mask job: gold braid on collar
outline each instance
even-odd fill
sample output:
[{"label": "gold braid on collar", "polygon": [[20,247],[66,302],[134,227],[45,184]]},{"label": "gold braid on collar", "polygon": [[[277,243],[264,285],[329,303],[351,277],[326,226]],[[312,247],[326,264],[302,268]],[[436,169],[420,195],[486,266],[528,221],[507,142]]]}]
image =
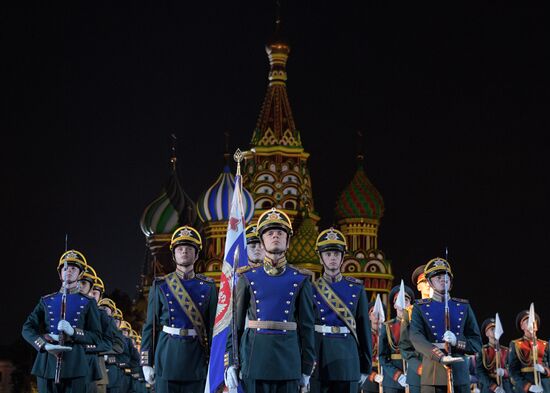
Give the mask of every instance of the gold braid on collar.
[{"label": "gold braid on collar", "polygon": [[264,259],[263,268],[268,275],[273,276],[279,275],[283,273],[285,271],[287,263],[286,257],[283,255],[277,262],[275,267],[273,264],[273,260],[265,255]]}]

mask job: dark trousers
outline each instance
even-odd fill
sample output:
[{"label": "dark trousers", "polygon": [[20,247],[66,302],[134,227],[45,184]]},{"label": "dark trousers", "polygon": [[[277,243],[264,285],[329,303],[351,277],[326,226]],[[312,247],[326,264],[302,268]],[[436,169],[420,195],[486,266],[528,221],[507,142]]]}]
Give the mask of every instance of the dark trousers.
[{"label": "dark trousers", "polygon": [[402,388],[388,387],[383,386],[383,392],[386,393],[404,393],[406,389]]},{"label": "dark trousers", "polygon": [[244,391],[247,393],[297,393],[299,390],[299,380],[282,380],[278,381],[264,380],[260,380],[245,379],[243,382]]},{"label": "dark trousers", "polygon": [[412,393],[421,393],[421,387],[418,385],[409,385],[409,392]]},{"label": "dark trousers", "polygon": [[61,384],[55,384],[54,379],[49,379],[37,377],[37,385],[39,393],[86,393],[87,382],[85,377],[74,378],[66,379],[61,379]]},{"label": "dark trousers", "polygon": [[317,379],[312,378],[310,383],[311,387],[310,393],[357,393],[359,387],[357,381],[320,381]]},{"label": "dark trousers", "polygon": [[206,380],[190,381],[176,381],[157,378],[155,382],[155,393],[204,393],[205,384]]},{"label": "dark trousers", "polygon": [[[445,385],[440,385],[436,386],[432,385],[422,385],[421,388],[421,393],[447,393],[447,386]],[[454,392],[457,393],[470,393],[470,385],[466,384],[468,385],[454,385]]]}]

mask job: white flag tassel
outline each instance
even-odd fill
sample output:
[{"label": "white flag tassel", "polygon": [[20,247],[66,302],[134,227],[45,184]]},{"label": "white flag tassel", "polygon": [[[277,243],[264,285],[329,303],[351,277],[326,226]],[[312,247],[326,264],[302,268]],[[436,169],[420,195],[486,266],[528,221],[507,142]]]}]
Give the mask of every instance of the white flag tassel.
[{"label": "white flag tassel", "polygon": [[529,311],[528,324],[528,330],[532,333],[530,334],[534,334],[534,330],[535,320],[536,322],[535,316],[534,303],[531,303]]},{"label": "white flag tassel", "polygon": [[498,313],[496,313],[495,320],[495,327],[494,334],[497,341],[499,340],[503,333],[503,330],[501,322]]},{"label": "white flag tassel", "polygon": [[378,317],[378,323],[380,324],[384,323],[385,319],[384,307],[381,301],[380,296],[381,295],[377,294],[373,311]]},{"label": "white flag tassel", "polygon": [[400,287],[395,304],[396,307],[402,309],[400,310],[405,310],[406,306],[405,293],[404,284],[403,280],[401,280]]}]

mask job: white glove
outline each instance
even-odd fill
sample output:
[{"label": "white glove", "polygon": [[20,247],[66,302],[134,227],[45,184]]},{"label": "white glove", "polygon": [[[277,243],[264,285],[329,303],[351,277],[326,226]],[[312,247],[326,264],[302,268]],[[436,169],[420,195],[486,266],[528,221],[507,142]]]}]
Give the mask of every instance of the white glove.
[{"label": "white glove", "polygon": [[477,387],[474,387],[471,391],[471,393],[480,393],[480,389],[476,386]]},{"label": "white glove", "polygon": [[402,387],[406,387],[407,383],[406,382],[406,376],[407,375],[403,374],[399,376],[397,381]]},{"label": "white glove", "polygon": [[311,375],[302,374],[301,377],[300,382],[300,386],[307,387],[309,386],[310,376]]},{"label": "white glove", "polygon": [[239,383],[237,371],[235,366],[229,366],[225,371],[224,376],[224,380],[225,386],[229,388],[230,389],[235,389],[237,388]]},{"label": "white glove", "polygon": [[534,366],[534,369],[538,372],[544,375],[546,374],[546,370],[544,368],[541,364],[536,363]]},{"label": "white glove", "polygon": [[368,377],[368,374],[361,374],[360,376],[359,385],[360,387],[364,384]]},{"label": "white glove", "polygon": [[47,334],[55,341],[59,341],[59,335],[57,334],[53,334],[53,333],[51,334]]},{"label": "white glove", "polygon": [[464,361],[464,359],[460,357],[456,357],[445,355],[447,356],[443,356],[440,360],[440,364],[441,363],[444,365],[448,365],[453,363],[462,362]]},{"label": "white glove", "polygon": [[376,374],[374,378],[374,381],[379,384],[382,383],[384,377],[382,375],[378,374]]},{"label": "white glove", "polygon": [[529,392],[536,393],[540,393],[544,392],[544,389],[539,385],[531,385],[529,388]]},{"label": "white glove", "polygon": [[501,386],[498,386],[496,387],[494,392],[497,393],[506,393],[505,389]]},{"label": "white glove", "polygon": [[57,330],[61,332],[61,331],[65,332],[68,336],[73,336],[75,331],[74,330],[74,329],[68,321],[64,320],[60,320],[58,323]]},{"label": "white glove", "polygon": [[72,350],[72,347],[58,345],[46,343],[44,347],[45,350],[49,353],[55,356],[59,354],[60,353],[70,351]]},{"label": "white glove", "polygon": [[457,338],[455,334],[454,333],[450,331],[446,331],[443,336],[443,340],[448,343],[449,343],[453,346],[456,346],[457,342]]},{"label": "white glove", "polygon": [[155,382],[155,372],[152,366],[143,366],[142,368],[145,380],[147,380],[145,381],[151,385],[153,385]]},{"label": "white glove", "polygon": [[497,368],[496,371],[497,376],[502,377],[505,375],[506,370],[502,368]]}]

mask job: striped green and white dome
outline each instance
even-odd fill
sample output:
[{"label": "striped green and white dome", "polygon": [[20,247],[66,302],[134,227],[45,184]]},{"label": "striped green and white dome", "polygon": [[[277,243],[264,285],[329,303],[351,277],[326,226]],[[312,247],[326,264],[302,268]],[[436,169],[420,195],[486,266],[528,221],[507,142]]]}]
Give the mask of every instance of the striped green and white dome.
[{"label": "striped green and white dome", "polygon": [[196,221],[196,208],[195,204],[182,188],[175,169],[172,174],[159,196],[146,207],[141,218],[140,223],[141,230],[146,236],[150,236],[160,234],[170,234],[180,226],[189,225],[193,226]]}]

